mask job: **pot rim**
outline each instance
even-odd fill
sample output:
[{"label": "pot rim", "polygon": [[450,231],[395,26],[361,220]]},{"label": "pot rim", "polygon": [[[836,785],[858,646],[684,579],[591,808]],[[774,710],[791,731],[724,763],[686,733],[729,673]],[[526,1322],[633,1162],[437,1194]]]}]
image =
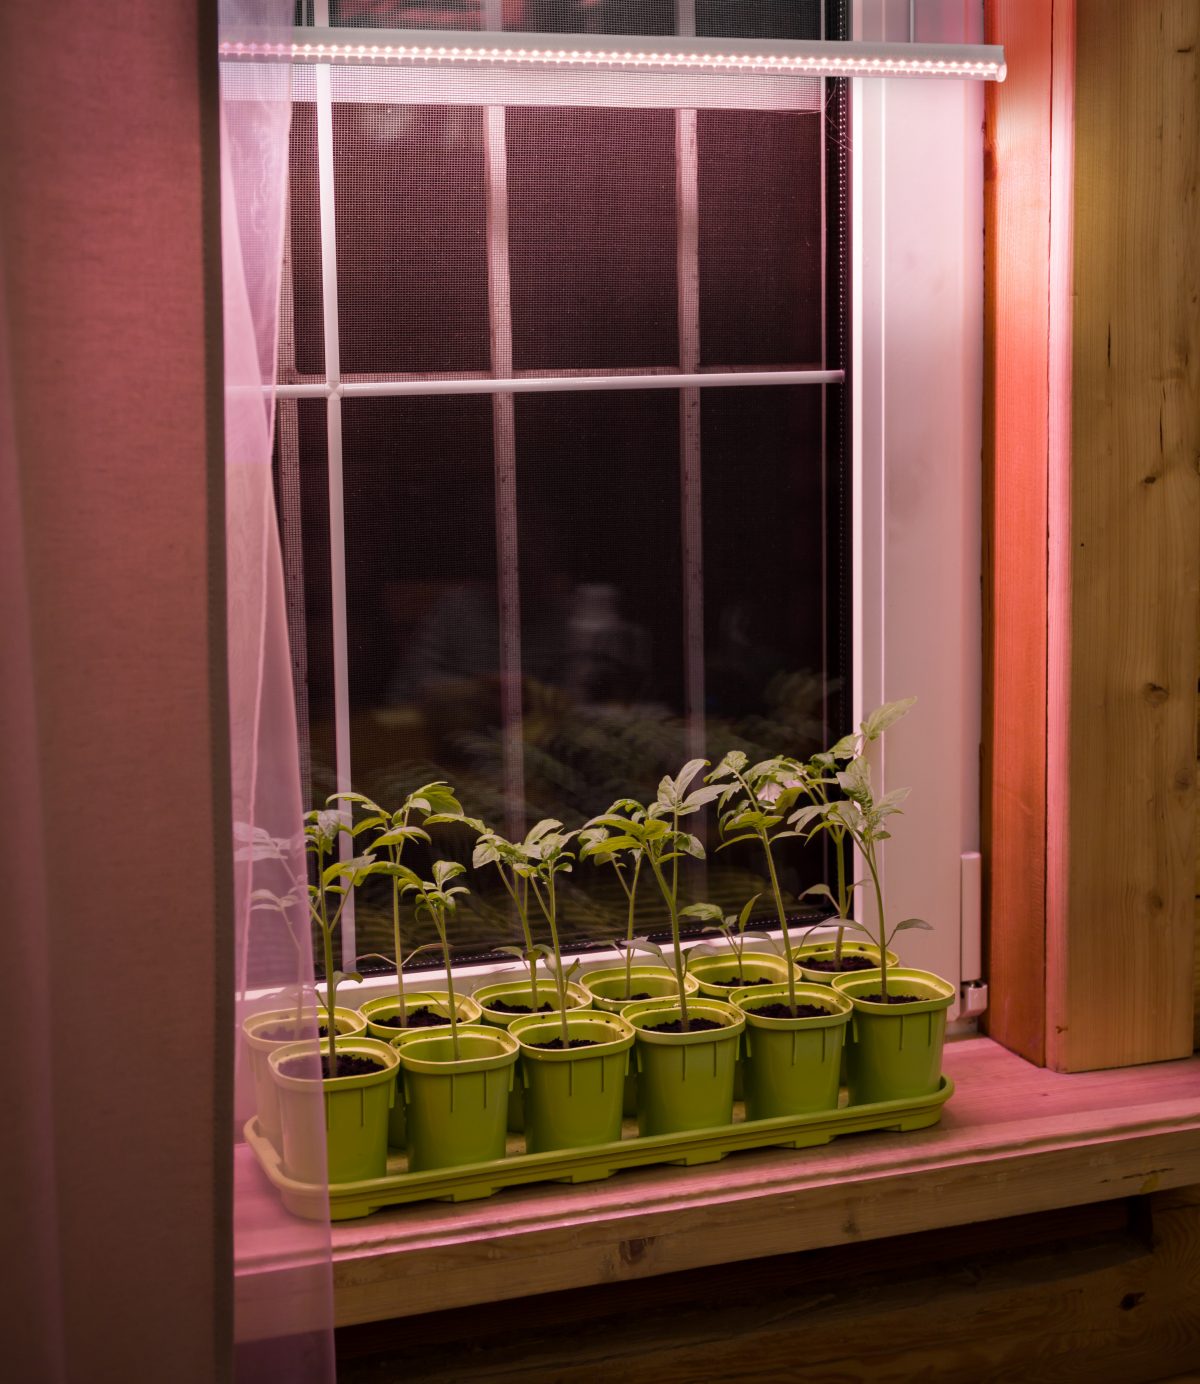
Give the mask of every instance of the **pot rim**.
[{"label": "pot rim", "polygon": [[615,1031],[610,1038],[585,1048],[555,1050],[536,1046],[531,1040],[533,1035],[543,1030],[551,1037],[560,1035],[559,1015],[554,1014],[523,1015],[514,1022],[509,1031],[519,1044],[523,1057],[531,1060],[557,1062],[582,1061],[619,1054],[630,1049],[635,1041],[634,1027],[620,1015],[603,1011],[567,1010],[568,1028],[582,1028],[587,1025]]},{"label": "pot rim", "polygon": [[755,987],[733,992],[729,1002],[741,1009],[749,1026],[770,1031],[788,1031],[805,1028],[835,1027],[849,1022],[853,1014],[853,1005],[849,998],[827,986],[810,983],[796,984],[795,989],[796,998],[804,1002],[819,1005],[827,1010],[824,1014],[816,1016],[779,1017],[762,1015],[747,1006],[757,999],[773,1002],[787,999],[788,987],[785,983],[777,986]]},{"label": "pot rim", "polygon": [[323,1055],[328,1053],[328,1039],[302,1041],[280,1045],[267,1056],[273,1080],[286,1089],[311,1091],[318,1082],[327,1093],[359,1088],[394,1080],[398,1063],[394,1051],[388,1044],[364,1035],[348,1036],[337,1046],[348,1055],[356,1053],[381,1059],[384,1065],[374,1072],[327,1078],[289,1076],[278,1069],[282,1063],[296,1056],[311,1056],[318,1052]]}]

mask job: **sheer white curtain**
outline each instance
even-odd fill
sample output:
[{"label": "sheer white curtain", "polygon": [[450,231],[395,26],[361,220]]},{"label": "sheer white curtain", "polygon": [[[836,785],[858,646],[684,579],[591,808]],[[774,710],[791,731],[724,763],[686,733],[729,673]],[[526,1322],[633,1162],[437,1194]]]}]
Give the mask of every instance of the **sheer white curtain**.
[{"label": "sheer white curtain", "polygon": [[[289,1004],[298,990],[311,993],[313,967],[306,905],[299,764],[282,570],[271,475],[275,372],[290,125],[290,70],[284,63],[223,66],[221,76],[221,182],[224,336],[229,690],[234,841],[238,1023],[254,1011]],[[234,1207],[236,1378],[314,1384],[334,1378],[329,1224],[293,1218],[242,1147],[236,1150]],[[254,28],[270,40],[286,38],[292,24],[293,0],[221,0],[221,30]],[[235,1094],[235,1142],[254,1109],[253,1081],[239,1031]],[[311,1119],[323,1129],[323,1102],[315,1082]],[[262,901],[268,895],[297,902],[283,911]]]}]

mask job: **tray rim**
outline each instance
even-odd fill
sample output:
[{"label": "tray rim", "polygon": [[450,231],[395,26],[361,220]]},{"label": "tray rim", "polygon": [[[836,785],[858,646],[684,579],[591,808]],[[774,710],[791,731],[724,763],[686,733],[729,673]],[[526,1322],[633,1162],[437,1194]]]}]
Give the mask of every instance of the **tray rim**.
[{"label": "tray rim", "polygon": [[[281,1195],[288,1209],[302,1218],[314,1219],[300,1207],[310,1203],[327,1204],[334,1219],[362,1219],[388,1207],[438,1200],[453,1201],[455,1191],[493,1182],[491,1190],[471,1198],[479,1201],[510,1187],[550,1182],[576,1182],[571,1173],[606,1168],[592,1180],[606,1179],[625,1169],[683,1163],[687,1161],[716,1161],[733,1153],[788,1145],[789,1137],[828,1132],[830,1140],[841,1134],[890,1129],[899,1120],[928,1115],[927,1126],[938,1123],[943,1107],[954,1094],[955,1082],[943,1073],[936,1091],[921,1097],[840,1107],[836,1110],[740,1122],[681,1133],[632,1137],[587,1148],[505,1156],[501,1159],[415,1173],[389,1173],[379,1178],[327,1184],[292,1179],[282,1168],[282,1155],[258,1129],[257,1115],[244,1123],[243,1135],[264,1174]],[[337,1218],[338,1207],[371,1203],[367,1210]]]}]

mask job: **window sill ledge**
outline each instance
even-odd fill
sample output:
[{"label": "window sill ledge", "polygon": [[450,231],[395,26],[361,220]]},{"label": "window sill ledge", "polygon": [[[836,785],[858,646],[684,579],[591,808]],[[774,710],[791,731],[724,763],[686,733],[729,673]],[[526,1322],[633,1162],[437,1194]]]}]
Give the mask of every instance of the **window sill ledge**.
[{"label": "window sill ledge", "polygon": [[958,1086],[939,1126],[923,1132],[844,1137],[821,1149],[744,1152],[715,1165],[630,1171],[601,1184],[516,1188],[487,1201],[462,1204],[427,1203],[378,1213],[369,1219],[332,1227],[336,1325],[348,1325],[873,1239],[1200,1184],[1200,1056],[1151,1066],[1063,1076],[1034,1067],[984,1037],[948,1044],[944,1067]]}]

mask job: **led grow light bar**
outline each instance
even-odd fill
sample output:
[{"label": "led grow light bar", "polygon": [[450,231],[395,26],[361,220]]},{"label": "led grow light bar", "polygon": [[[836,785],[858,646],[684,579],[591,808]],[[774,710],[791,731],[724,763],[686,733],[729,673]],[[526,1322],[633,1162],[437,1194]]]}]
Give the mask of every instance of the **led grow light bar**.
[{"label": "led grow light bar", "polygon": [[501,66],[550,70],[574,69],[654,73],[680,71],[737,74],[831,77],[914,77],[1004,81],[1006,71],[1003,47],[819,41],[724,40],[684,37],[630,38],[605,46],[602,36],[506,32],[418,31],[306,28],[293,31],[292,42],[263,42],[250,37],[228,37],[219,44],[219,56],[226,61],[285,61],[294,63],[419,68],[493,69]]}]

